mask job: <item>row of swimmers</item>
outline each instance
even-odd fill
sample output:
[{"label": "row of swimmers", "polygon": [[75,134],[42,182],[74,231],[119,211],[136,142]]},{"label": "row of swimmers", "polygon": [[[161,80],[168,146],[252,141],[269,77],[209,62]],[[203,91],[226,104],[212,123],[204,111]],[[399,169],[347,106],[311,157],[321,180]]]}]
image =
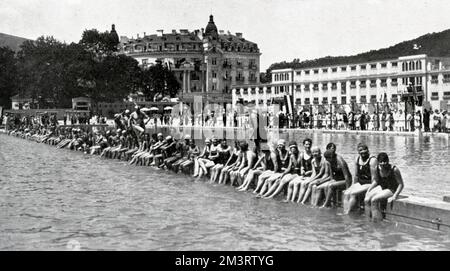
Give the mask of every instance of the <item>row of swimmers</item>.
[{"label": "row of swimmers", "polygon": [[293,202],[321,207],[330,207],[337,202],[337,196],[343,191],[343,207],[346,214],[359,208],[360,200],[364,199],[364,208],[367,217],[375,221],[382,220],[381,202],[392,202],[398,198],[404,186],[400,170],[390,163],[388,155],[382,151],[376,157],[371,155],[366,144],[360,143],[357,147],[358,155],[353,164],[353,175],[345,159],[337,153],[337,146],[329,142],[324,153],[309,138],[303,139],[303,147],[301,151],[296,141],[292,141],[288,144],[281,138],[274,147],[264,144],[259,148],[250,149],[246,141],[236,141],[233,147],[229,146],[227,140],[214,138],[205,140],[202,150],[188,134],[182,140],[176,140],[170,136],[164,137],[162,133],[151,135],[147,133],[136,133],[132,130],[115,130],[103,132],[90,133],[81,129],[69,129],[57,132],[34,132],[28,129],[23,131],[12,131],[11,134],[64,148],[81,151],[106,158],[126,160],[132,165],[152,166],[187,174],[199,179],[205,177],[212,183],[235,186],[237,191],[252,191],[256,198],[270,199],[280,195],[285,195],[284,202]]}]

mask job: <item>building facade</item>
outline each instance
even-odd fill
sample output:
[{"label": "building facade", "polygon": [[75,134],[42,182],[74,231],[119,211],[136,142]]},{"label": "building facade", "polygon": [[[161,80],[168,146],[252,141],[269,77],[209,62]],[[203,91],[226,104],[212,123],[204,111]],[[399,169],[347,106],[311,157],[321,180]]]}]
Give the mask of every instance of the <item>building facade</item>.
[{"label": "building facade", "polygon": [[421,96],[424,103],[434,109],[446,110],[448,101],[450,101],[450,57],[430,57],[426,55],[414,55],[381,61],[296,69],[272,70],[272,83],[268,85],[258,85],[251,88],[244,86],[236,86],[233,90],[233,101],[242,100],[259,104],[270,104],[272,96],[290,96],[295,106],[324,105],[372,104],[379,103],[402,103],[402,96],[412,90],[417,97]]},{"label": "building facade", "polygon": [[120,37],[120,52],[136,59],[144,69],[159,62],[167,66],[173,71],[181,86],[181,100],[186,103],[193,103],[195,96],[203,98],[203,103],[217,103],[231,105],[232,99],[231,92],[232,86],[237,84],[242,85],[259,84],[259,77],[260,53],[257,44],[243,38],[242,33],[237,33],[233,36],[230,32],[218,31],[212,15],[205,29],[190,31],[183,29],[178,31],[174,30],[170,33],[165,33],[161,29],[155,34],[134,38]]}]

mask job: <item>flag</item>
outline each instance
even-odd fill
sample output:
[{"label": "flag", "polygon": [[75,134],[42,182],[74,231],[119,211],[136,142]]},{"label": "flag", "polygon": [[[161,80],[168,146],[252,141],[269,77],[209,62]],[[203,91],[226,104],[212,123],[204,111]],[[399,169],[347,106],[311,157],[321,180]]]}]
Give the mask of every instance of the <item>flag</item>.
[{"label": "flag", "polygon": [[292,114],[294,110],[292,109],[294,108],[293,105],[293,97],[289,95],[286,94],[284,97],[284,100],[286,105],[287,113],[288,113]]}]

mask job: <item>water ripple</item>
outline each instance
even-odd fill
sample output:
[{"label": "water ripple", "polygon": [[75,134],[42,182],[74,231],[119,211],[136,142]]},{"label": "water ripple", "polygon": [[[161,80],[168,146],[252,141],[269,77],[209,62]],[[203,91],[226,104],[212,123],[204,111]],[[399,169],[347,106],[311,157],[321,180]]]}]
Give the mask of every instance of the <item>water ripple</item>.
[{"label": "water ripple", "polygon": [[[350,217],[339,214],[336,210],[324,210],[253,198],[249,193],[237,193],[233,188],[194,182],[188,177],[150,168],[128,166],[125,162],[112,161],[64,150],[58,150],[46,145],[0,135],[0,250],[66,250],[68,242],[74,240],[80,243],[82,250],[423,250],[450,250],[450,241],[447,236],[434,232],[405,229],[391,223],[371,224],[358,216]],[[449,179],[444,180],[432,172],[437,170],[450,172],[448,161],[450,157],[449,145],[434,138],[432,143],[422,143],[410,138],[383,138],[383,140],[365,137],[374,154],[384,146],[390,146],[390,154],[403,171],[408,193],[436,196],[436,183],[441,184],[439,191],[449,194]],[[338,151],[350,162],[355,150],[341,146],[359,141],[364,138],[339,136]],[[313,140],[320,144],[337,139],[328,135],[314,135]],[[424,173],[427,181],[423,181]]]}]

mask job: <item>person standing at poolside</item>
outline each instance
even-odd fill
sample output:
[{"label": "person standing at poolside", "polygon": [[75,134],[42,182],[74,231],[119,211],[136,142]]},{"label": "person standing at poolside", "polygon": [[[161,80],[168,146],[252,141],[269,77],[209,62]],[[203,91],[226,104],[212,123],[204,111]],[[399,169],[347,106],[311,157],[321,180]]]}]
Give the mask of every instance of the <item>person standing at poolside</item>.
[{"label": "person standing at poolside", "polygon": [[365,205],[365,212],[368,219],[372,216],[372,220],[376,222],[383,219],[380,204],[380,202],[387,199],[388,204],[398,199],[399,196],[404,187],[403,180],[399,169],[395,166],[390,164],[388,155],[385,153],[379,153],[377,159],[378,163],[377,170],[379,176],[376,182],[372,183],[366,194],[364,201]]},{"label": "person standing at poolside", "polygon": [[372,157],[366,144],[360,143],[358,146],[358,151],[359,155],[354,165],[355,167],[355,172],[352,184],[344,193],[343,206],[344,204],[344,213],[347,214],[357,205],[357,196],[367,192],[372,183],[377,182],[377,176],[378,178],[377,169],[378,163],[376,158],[373,155]]},{"label": "person standing at poolside", "polygon": [[132,127],[135,132],[137,137],[138,137],[145,132],[145,124],[144,120],[145,118],[149,120],[151,119],[142,111],[138,105],[135,106],[135,110],[134,112],[130,114],[130,116],[128,120],[128,127]]}]

